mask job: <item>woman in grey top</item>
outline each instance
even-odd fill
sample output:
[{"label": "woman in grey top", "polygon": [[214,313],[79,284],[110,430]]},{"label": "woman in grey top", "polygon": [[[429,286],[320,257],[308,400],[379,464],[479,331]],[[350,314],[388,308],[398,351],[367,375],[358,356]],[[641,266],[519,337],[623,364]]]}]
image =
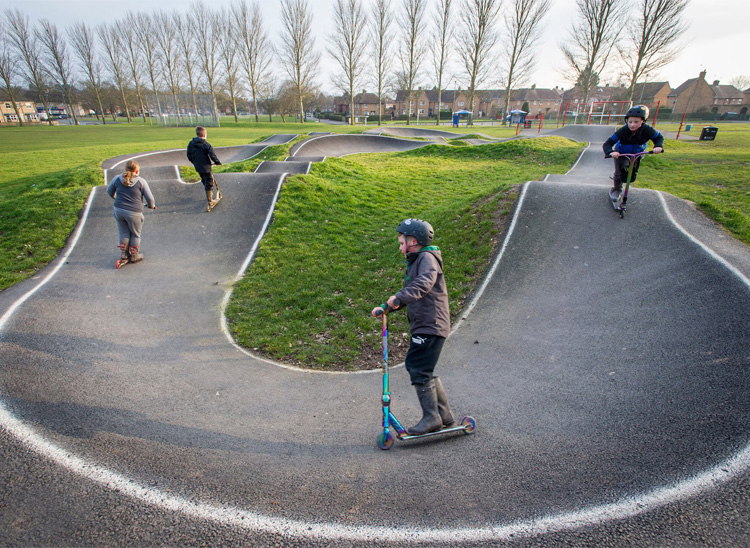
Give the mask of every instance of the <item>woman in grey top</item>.
[{"label": "woman in grey top", "polygon": [[126,165],[126,171],[112,180],[107,187],[107,192],[114,200],[114,216],[117,222],[119,237],[119,247],[121,251],[121,258],[117,263],[117,267],[128,262],[138,262],[144,258],[139,251],[142,226],[145,220],[143,213],[143,206],[145,202],[150,209],[156,210],[155,200],[147,182],[139,176],[139,164],[133,160],[129,160]]}]

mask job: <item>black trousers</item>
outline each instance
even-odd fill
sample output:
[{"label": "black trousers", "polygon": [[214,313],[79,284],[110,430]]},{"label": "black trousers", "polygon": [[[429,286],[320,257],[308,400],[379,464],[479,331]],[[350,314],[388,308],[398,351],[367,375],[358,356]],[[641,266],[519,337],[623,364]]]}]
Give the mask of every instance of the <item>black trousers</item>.
[{"label": "black trousers", "polygon": [[[615,167],[615,171],[613,179],[615,188],[621,189],[622,184],[626,182],[630,165],[631,158],[621,156],[614,159]],[[631,179],[631,183],[635,181],[640,162],[640,157],[636,158]]]},{"label": "black trousers", "polygon": [[205,190],[208,191],[213,189],[214,183],[214,178],[212,172],[205,172],[203,173],[199,173],[200,178]]},{"label": "black trousers", "polygon": [[432,379],[434,370],[439,358],[445,339],[446,338],[435,335],[430,335],[412,334],[410,346],[405,359],[405,366],[410,376],[411,382],[414,385],[423,384]]}]

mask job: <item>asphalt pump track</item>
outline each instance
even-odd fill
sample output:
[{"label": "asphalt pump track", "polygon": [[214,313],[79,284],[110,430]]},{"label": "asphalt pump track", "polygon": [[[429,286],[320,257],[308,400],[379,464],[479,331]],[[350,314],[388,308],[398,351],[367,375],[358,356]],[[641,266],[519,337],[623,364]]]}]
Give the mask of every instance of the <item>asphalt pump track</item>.
[{"label": "asphalt pump track", "polygon": [[[116,234],[109,198],[100,186],[91,193],[84,216],[64,253],[42,273],[0,294],[0,443],[5,461],[2,527],[11,546],[20,539],[65,540],[64,524],[84,520],[101,496],[147,516],[160,513],[256,538],[309,542],[476,544],[550,535],[648,515],[666,506],[705,497],[718,487],[746,477],[750,459],[750,344],[750,252],[677,199],[635,187],[631,192],[628,215],[622,221],[607,203],[610,166],[599,150],[607,129],[574,126],[560,134],[593,142],[568,174],[525,184],[503,246],[476,297],[446,343],[439,369],[456,413],[474,415],[479,426],[475,435],[399,444],[386,453],[374,446],[380,424],[380,370],[355,374],[315,373],[276,365],[234,345],[224,328],[223,311],[233,284],[250,265],[286,175],[307,171],[278,161],[252,174],[217,174],[225,198],[213,213],[205,213],[202,187],[181,182],[175,166],[187,160],[177,151],[139,155],[142,170],[156,197],[158,212],[146,212],[142,263],[114,270]],[[370,150],[381,152],[428,144],[376,136],[320,136],[292,149],[291,164]],[[417,402],[402,368],[391,379],[398,416],[418,420]],[[36,466],[52,477],[68,474],[48,495],[30,495],[23,486]],[[250,158],[263,145],[218,150],[222,160]],[[10,507],[22,516],[38,516],[26,538]],[[123,157],[103,163],[107,181],[121,168]],[[193,536],[163,538],[189,544],[205,537],[198,526]],[[78,518],[65,511],[60,498],[77,507]]]}]

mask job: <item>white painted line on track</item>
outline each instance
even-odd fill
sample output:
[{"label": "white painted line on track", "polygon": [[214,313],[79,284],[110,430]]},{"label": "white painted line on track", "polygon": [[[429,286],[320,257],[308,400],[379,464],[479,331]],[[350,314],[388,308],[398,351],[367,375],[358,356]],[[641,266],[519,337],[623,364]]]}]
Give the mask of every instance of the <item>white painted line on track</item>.
[{"label": "white painted line on track", "polygon": [[673,216],[670,211],[663,192],[657,191],[658,196],[667,217],[678,230],[686,236],[689,240],[702,249],[714,259],[721,264],[737,277],[750,289],[750,280],[739,270],[718,254],[687,231],[683,226],[679,224]]},{"label": "white painted line on track", "polygon": [[[575,529],[633,517],[675,502],[704,493],[745,473],[750,469],[750,444],[731,457],[702,473],[646,493],[623,498],[608,504],[592,506],[575,511],[552,514],[540,518],[502,523],[473,528],[422,528],[375,526],[357,526],[335,523],[318,523],[268,516],[232,507],[222,507],[177,496],[143,485],[136,480],[77,456],[42,436],[10,412],[0,398],[0,426],[29,448],[71,472],[105,487],[166,511],[178,512],[191,517],[210,521],[237,529],[275,534],[292,538],[423,543],[427,542],[460,543],[509,540]],[[95,187],[90,194],[83,214],[68,248],[58,263],[42,281],[16,301],[0,319],[1,332],[12,315],[27,299],[48,282],[61,267],[76,245],[88,216],[95,192]],[[750,289],[750,279],[689,233],[675,221],[660,194],[665,212],[672,223],[693,242],[736,275]],[[503,247],[493,266],[493,273],[499,262],[523,205],[529,182],[524,187]],[[260,235],[237,276],[242,276],[257,248]],[[281,186],[282,176],[277,187],[274,205]],[[272,207],[263,230],[271,220]],[[222,307],[222,329],[226,331]],[[482,291],[491,277],[487,276]],[[228,300],[228,291],[223,306]]]}]

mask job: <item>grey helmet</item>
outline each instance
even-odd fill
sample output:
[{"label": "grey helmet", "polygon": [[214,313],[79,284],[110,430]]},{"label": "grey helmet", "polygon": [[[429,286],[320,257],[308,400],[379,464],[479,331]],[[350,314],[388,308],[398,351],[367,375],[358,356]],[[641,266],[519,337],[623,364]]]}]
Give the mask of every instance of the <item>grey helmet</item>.
[{"label": "grey helmet", "polygon": [[635,105],[629,109],[624,117],[626,121],[630,117],[641,117],[645,122],[648,118],[650,112],[648,107],[644,105]]},{"label": "grey helmet", "polygon": [[428,246],[432,242],[434,234],[433,227],[426,221],[418,219],[406,219],[399,224],[396,231],[406,236],[411,236],[415,238],[420,246]]}]

